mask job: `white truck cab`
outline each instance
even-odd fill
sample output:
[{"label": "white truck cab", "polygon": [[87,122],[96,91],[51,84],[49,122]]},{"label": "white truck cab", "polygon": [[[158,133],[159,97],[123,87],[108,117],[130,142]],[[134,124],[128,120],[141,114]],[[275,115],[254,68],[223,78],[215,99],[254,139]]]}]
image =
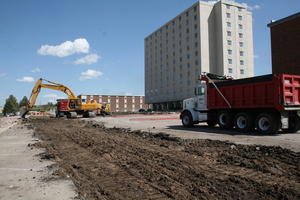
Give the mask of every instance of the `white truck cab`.
[{"label": "white truck cab", "polygon": [[207,121],[207,101],[206,83],[204,82],[196,87],[195,88],[195,97],[190,98],[183,101],[183,109],[181,113],[180,117],[182,120],[183,125],[186,127],[192,127],[193,125],[198,123],[202,121]]}]

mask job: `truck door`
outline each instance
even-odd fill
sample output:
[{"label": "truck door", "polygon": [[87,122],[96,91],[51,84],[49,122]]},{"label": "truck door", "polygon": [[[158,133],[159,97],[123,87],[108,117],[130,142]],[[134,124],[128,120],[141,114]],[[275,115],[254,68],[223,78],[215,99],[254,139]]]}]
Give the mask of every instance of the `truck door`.
[{"label": "truck door", "polygon": [[197,97],[197,109],[201,110],[205,110],[207,109],[206,100],[206,87],[205,85],[201,85],[195,88],[195,91],[196,89],[195,93]]}]

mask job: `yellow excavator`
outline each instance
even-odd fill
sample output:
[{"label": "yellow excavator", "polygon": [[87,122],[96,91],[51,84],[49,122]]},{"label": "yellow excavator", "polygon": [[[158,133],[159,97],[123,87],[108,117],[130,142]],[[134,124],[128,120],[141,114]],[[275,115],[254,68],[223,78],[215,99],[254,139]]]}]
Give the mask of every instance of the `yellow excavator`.
[{"label": "yellow excavator", "polygon": [[[95,117],[97,113],[104,116],[110,113],[110,108],[109,104],[99,103],[98,103],[94,100],[88,100],[88,102],[84,103],[82,103],[80,99],[75,96],[71,89],[61,84],[40,78],[36,83],[33,89],[27,105],[20,108],[20,114],[24,119],[26,115],[29,111],[30,111],[36,102],[37,97],[41,89],[42,88],[46,88],[61,91],[68,95],[67,106],[67,110],[64,110],[63,114],[64,114],[69,118],[76,118],[78,114],[82,114],[84,118],[85,117]],[[43,84],[43,80],[44,80],[52,84]]]}]

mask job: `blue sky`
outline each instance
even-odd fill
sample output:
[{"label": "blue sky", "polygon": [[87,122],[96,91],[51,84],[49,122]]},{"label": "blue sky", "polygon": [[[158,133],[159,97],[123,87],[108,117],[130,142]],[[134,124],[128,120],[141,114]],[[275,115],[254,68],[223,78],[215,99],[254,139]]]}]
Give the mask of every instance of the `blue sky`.
[{"label": "blue sky", "polygon": [[[132,95],[144,95],[144,38],[186,9],[194,4],[197,0],[108,0],[0,0],[0,106],[4,105],[9,95],[14,95],[19,101],[25,96],[29,97],[36,81],[41,78],[63,84],[70,88],[76,95],[85,94]],[[253,14],[253,27],[255,75],[271,74],[271,58],[270,29],[266,26],[272,20],[278,20],[299,12],[300,0],[236,0],[237,3],[245,3]],[[43,104],[49,102],[55,103],[57,98],[67,98],[63,92],[43,88],[35,104]]]}]

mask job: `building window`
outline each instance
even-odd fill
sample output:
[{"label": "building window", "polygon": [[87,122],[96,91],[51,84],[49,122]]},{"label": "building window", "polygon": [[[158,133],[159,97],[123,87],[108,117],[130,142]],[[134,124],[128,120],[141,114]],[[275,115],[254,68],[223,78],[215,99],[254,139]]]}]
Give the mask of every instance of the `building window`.
[{"label": "building window", "polygon": [[232,50],[228,50],[228,55],[232,55]]},{"label": "building window", "polygon": [[187,51],[190,50],[189,44],[187,47]]},{"label": "building window", "polygon": [[243,25],[239,24],[239,29],[243,29]]},{"label": "building window", "polygon": [[244,69],[241,69],[240,72],[240,74],[244,74]]},{"label": "building window", "polygon": [[194,20],[197,20],[197,15],[195,15],[194,18]]},{"label": "building window", "polygon": [[228,68],[228,72],[229,74],[233,73],[233,69],[232,68]]},{"label": "building window", "polygon": [[194,37],[197,38],[198,36],[197,32],[196,34],[195,32]]},{"label": "building window", "polygon": [[230,5],[226,5],[226,9],[230,9]]},{"label": "building window", "polygon": [[231,14],[230,13],[226,13],[227,18],[231,18]]},{"label": "building window", "polygon": [[231,22],[227,22],[227,27],[231,27]]},{"label": "building window", "polygon": [[239,42],[239,46],[241,47],[245,46],[243,44],[243,42]]},{"label": "building window", "polygon": [[244,52],[242,51],[240,51],[240,56],[244,56]]},{"label": "building window", "polygon": [[239,15],[238,18],[238,20],[242,21],[242,16]]},{"label": "building window", "polygon": [[186,12],[186,16],[189,16],[189,12]]},{"label": "building window", "polygon": [[195,5],[194,10],[195,13],[197,11],[197,7]]},{"label": "building window", "polygon": [[228,64],[232,64],[232,59],[228,59]]},{"label": "building window", "polygon": [[231,36],[231,34],[232,36],[231,31],[227,31],[227,36]]},{"label": "building window", "polygon": [[198,56],[198,51],[195,51],[195,56]]},{"label": "building window", "polygon": [[240,7],[238,7],[238,11],[241,12],[242,12],[242,8]]},{"label": "building window", "polygon": [[239,38],[243,38],[243,33],[239,33]]},{"label": "building window", "polygon": [[186,31],[186,33],[189,33],[189,28],[187,28]]},{"label": "building window", "polygon": [[197,24],[195,24],[194,27],[194,29],[197,29]]},{"label": "building window", "polygon": [[198,47],[198,42],[195,42],[195,47]]},{"label": "building window", "polygon": [[186,23],[186,25],[189,25],[189,20],[187,20]]},{"label": "building window", "polygon": [[242,60],[240,60],[240,65],[244,65],[244,61]]},{"label": "building window", "polygon": [[228,39],[227,44],[231,46],[232,45],[232,41],[230,39],[229,41]]}]

